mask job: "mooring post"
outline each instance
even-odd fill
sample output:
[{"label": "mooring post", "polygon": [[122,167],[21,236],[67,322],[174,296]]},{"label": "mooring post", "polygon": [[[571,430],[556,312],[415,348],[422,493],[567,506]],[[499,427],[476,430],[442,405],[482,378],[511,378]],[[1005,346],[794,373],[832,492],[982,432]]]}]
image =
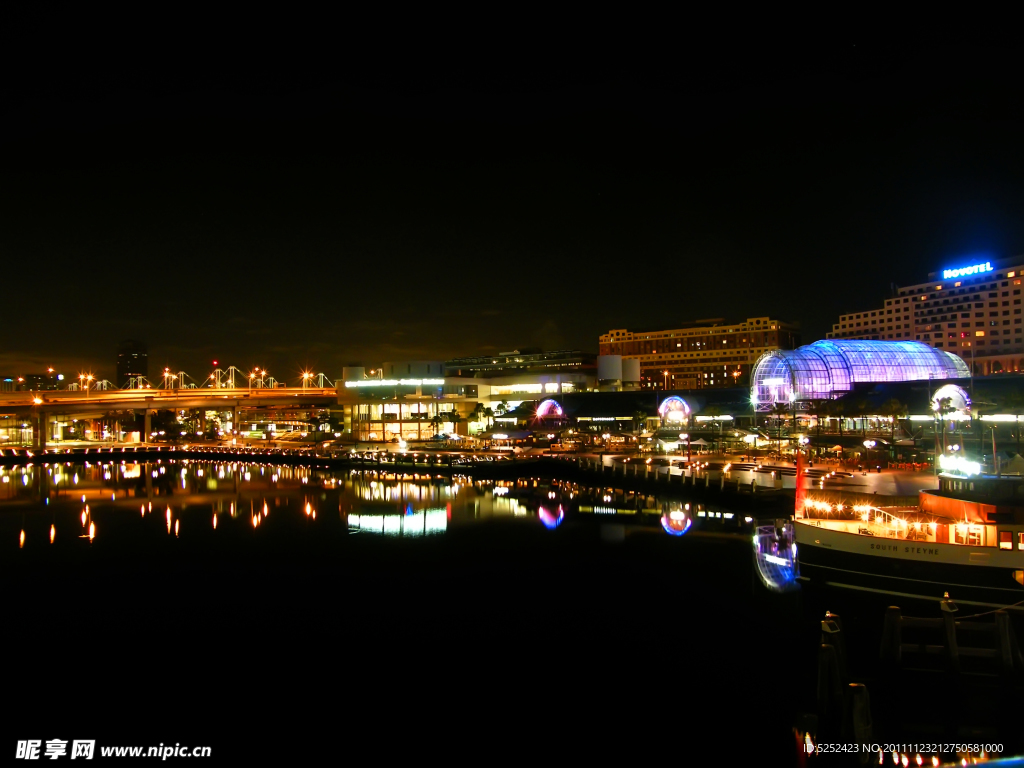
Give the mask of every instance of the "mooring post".
[{"label": "mooring post", "polygon": [[957,610],[956,606],[951,600],[945,599],[940,604],[943,616],[943,620],[946,650],[946,660],[949,671],[955,673],[959,673],[960,669],[959,658],[959,653],[956,635],[956,627],[954,614]]}]

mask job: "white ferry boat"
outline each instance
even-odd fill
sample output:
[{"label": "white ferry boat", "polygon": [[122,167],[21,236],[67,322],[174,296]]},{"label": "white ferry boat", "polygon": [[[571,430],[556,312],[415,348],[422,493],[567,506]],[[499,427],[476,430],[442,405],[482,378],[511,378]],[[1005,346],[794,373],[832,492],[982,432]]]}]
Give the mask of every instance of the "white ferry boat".
[{"label": "white ferry boat", "polygon": [[805,498],[794,516],[799,555],[801,580],[892,594],[941,599],[946,593],[959,602],[1024,608],[1024,477],[939,475],[939,490],[920,492],[918,509],[887,510],[867,505],[844,505]]}]

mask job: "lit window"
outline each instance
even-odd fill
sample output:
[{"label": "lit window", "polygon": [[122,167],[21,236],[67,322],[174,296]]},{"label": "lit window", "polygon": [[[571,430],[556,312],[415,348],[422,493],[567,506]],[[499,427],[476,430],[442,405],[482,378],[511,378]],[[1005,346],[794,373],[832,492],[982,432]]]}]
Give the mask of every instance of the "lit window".
[{"label": "lit window", "polygon": [[1024,550],[1024,532],[1018,532],[1018,550]]},{"label": "lit window", "polygon": [[1004,550],[1012,550],[1012,531],[999,531],[999,549]]}]

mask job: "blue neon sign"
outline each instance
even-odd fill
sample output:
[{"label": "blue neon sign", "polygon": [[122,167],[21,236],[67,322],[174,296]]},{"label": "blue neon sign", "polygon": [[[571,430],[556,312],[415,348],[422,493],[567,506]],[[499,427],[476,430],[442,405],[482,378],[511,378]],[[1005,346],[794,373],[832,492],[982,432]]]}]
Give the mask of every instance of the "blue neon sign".
[{"label": "blue neon sign", "polygon": [[957,269],[948,269],[943,271],[942,275],[943,279],[947,279],[956,278],[968,275],[984,273],[994,271],[990,262],[985,262],[975,265]]}]

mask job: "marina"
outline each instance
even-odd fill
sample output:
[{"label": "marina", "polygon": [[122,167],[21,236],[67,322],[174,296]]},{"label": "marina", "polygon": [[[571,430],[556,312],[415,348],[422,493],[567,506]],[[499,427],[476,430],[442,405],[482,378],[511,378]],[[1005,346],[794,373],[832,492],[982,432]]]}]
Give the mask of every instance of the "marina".
[{"label": "marina", "polygon": [[[892,634],[887,604],[909,605],[916,614],[928,611],[926,600],[898,601],[896,590],[846,590],[819,583],[801,537],[812,528],[818,535],[861,536],[788,518],[761,518],[686,494],[696,486],[653,480],[660,493],[533,474],[514,478],[476,478],[469,470],[443,474],[392,464],[340,468],[274,461],[270,456],[236,456],[232,462],[169,458],[137,463],[93,459],[4,467],[0,514],[0,540],[9,542],[4,578],[49,607],[35,621],[23,654],[36,675],[46,659],[64,652],[58,624],[70,620],[85,633],[94,663],[130,664],[135,655],[165,646],[177,663],[195,671],[210,665],[197,636],[259,640],[243,657],[258,665],[263,652],[296,654],[300,645],[332,643],[375,658],[401,653],[408,643],[447,657],[444,646],[457,646],[458,670],[498,653],[520,681],[539,680],[567,663],[572,687],[563,693],[565,705],[579,706],[589,694],[661,697],[664,678],[654,687],[611,673],[610,657],[640,658],[680,630],[678,613],[701,615],[700,625],[687,630],[687,658],[702,667],[670,676],[678,697],[700,684],[712,703],[716,686],[724,685],[720,707],[727,707],[746,676],[737,659],[772,658],[792,671],[792,688],[776,699],[773,714],[743,726],[786,753],[795,728],[814,742],[834,738],[832,729],[849,727],[853,709],[834,723],[836,702],[819,699],[823,684],[860,685],[870,692],[876,737],[907,726],[892,703],[902,694],[884,685],[883,671],[896,662],[882,639]],[[833,670],[819,661],[821,628],[828,612],[844,617],[844,667]],[[946,724],[950,737],[972,731],[1011,745],[1013,735],[962,712]],[[689,714],[707,733],[726,734],[734,727],[713,705]],[[557,635],[564,651],[538,665],[521,658],[521,650]],[[377,701],[390,678],[383,671],[362,682],[346,678],[367,701]],[[124,645],[121,625],[102,618],[131,604],[140,607]],[[499,676],[479,696],[501,712],[509,704],[497,692],[513,680]],[[460,672],[444,679],[416,672],[417,686],[462,685]],[[70,578],[80,586],[81,601],[53,592],[55,584]],[[756,624],[736,635],[728,616],[738,609]],[[185,703],[182,694],[165,693],[166,700],[144,699],[157,710]],[[337,587],[343,596],[336,610],[325,614],[320,606]],[[287,618],[271,626],[259,618],[270,605]],[[1019,612],[1006,626],[1014,639],[1023,629]],[[31,498],[43,475],[50,490],[44,498]],[[1009,656],[1010,677],[1018,679],[1019,652]],[[305,682],[289,683],[295,695],[313,695]],[[862,536],[868,542],[897,546],[884,536]],[[167,609],[190,619],[164,623]],[[230,677],[235,686],[251,686],[247,675]],[[523,461],[516,470],[546,466]]]}]

